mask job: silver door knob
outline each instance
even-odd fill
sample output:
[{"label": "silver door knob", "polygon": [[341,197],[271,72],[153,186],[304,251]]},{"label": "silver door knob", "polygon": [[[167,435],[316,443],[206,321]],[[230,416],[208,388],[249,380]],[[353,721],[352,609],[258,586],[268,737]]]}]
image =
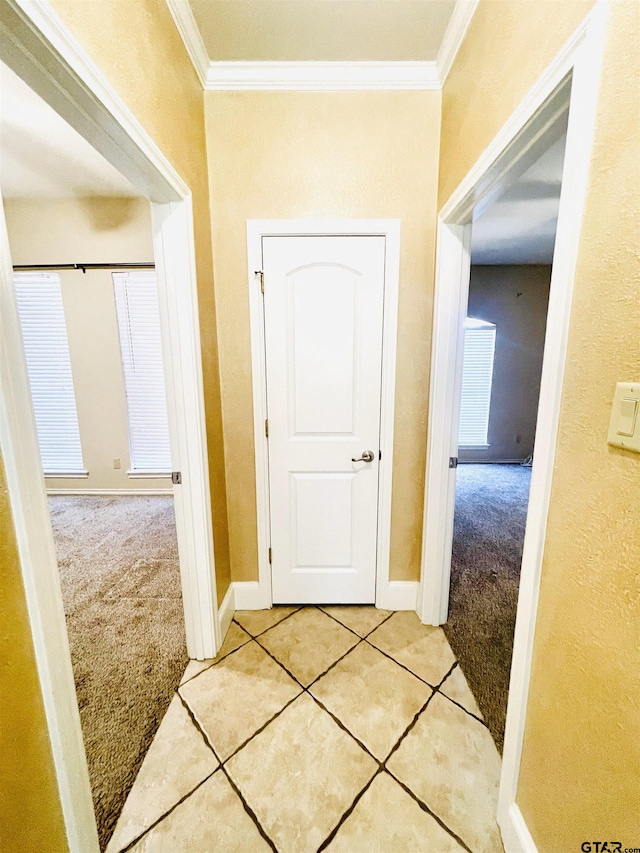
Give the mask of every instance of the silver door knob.
[{"label": "silver door knob", "polygon": [[373,461],[375,457],[374,452],[369,450],[365,450],[360,458],[352,458],[352,462],[358,462],[363,461],[368,463]]}]

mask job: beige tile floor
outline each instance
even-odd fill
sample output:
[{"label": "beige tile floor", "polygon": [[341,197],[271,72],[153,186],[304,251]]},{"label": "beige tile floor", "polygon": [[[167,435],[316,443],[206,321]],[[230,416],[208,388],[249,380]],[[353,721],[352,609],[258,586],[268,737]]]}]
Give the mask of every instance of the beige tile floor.
[{"label": "beige tile floor", "polygon": [[217,660],[190,663],[139,772],[106,853],[260,853],[300,853],[504,853],[495,818],[501,759],[442,630],[423,626],[413,612],[390,613],[370,607],[332,607],[280,607],[267,611],[237,612]]}]

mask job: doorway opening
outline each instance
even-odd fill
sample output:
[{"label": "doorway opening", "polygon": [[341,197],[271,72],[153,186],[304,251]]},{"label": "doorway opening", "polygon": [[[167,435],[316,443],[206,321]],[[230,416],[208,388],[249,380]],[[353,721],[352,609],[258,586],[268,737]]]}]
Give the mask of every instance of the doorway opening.
[{"label": "doorway opening", "polygon": [[146,199],[5,65],[1,65],[0,153],[3,165],[1,186],[19,321],[55,548],[75,685],[99,837],[105,847],[144,756],[188,661],[172,479],[172,459],[150,207]]},{"label": "doorway opening", "polygon": [[599,67],[603,44],[603,5],[597,5],[533,86],[439,212],[425,496],[422,567],[419,614],[424,624],[444,625],[448,618],[459,440],[461,390],[471,262],[472,224],[481,221],[482,213],[522,176],[566,131],[566,143],[549,298],[528,507],[522,555],[497,814],[506,848],[523,849],[532,843],[516,799],[525,726],[534,637],[562,391],[573,287],[594,130]]},{"label": "doorway opening", "polygon": [[443,627],[500,752],[503,746],[523,545],[526,525],[554,249],[566,140],[566,113],[556,124],[565,131],[472,222],[469,291],[465,327],[455,491],[455,504],[448,619]]},{"label": "doorway opening", "polygon": [[[48,106],[54,124],[63,118],[76,137],[69,153],[76,168],[78,145],[104,158],[102,177],[121,181],[119,195],[129,196],[124,204],[141,210],[146,224],[144,252],[130,270],[134,243],[124,243],[114,255],[100,255],[98,267],[108,267],[108,289],[113,300],[118,287],[110,272],[140,273],[139,264],[155,271],[170,450],[169,471],[164,458],[160,471],[139,470],[139,458],[131,452],[131,429],[125,437],[127,448],[109,460],[111,475],[131,476],[137,485],[170,492],[136,497],[174,502],[175,523],[169,521],[170,506],[158,526],[168,529],[170,540],[157,549],[180,571],[164,581],[140,556],[113,586],[113,599],[128,599],[126,574],[135,591],[156,580],[164,593],[172,583],[182,632],[181,648],[192,658],[215,657],[221,641],[217,607],[195,271],[194,241],[190,190],[67,30],[57,31],[58,22],[47,7],[37,6],[18,11],[4,3],[0,60]],[[102,826],[99,840],[78,703],[46,485],[31,386],[36,374],[29,372],[3,207],[0,218],[1,263],[0,268],[0,377],[1,381],[0,434],[8,497],[16,535],[24,591],[56,775],[69,846],[73,853],[96,851],[106,842]],[[86,286],[92,274],[86,255],[33,258],[31,250],[22,265],[31,267],[17,272],[51,276],[45,288],[51,307],[46,324],[57,314],[66,333],[72,325],[66,309],[62,270],[34,270],[32,266],[78,266],[72,275]],[[47,458],[48,475],[72,474],[72,480],[90,479],[82,441],[71,440],[66,448],[72,451],[61,470]],[[22,147],[26,168],[38,172],[42,185],[55,176],[69,158],[33,159],[35,134]],[[85,218],[103,218],[105,185],[98,185],[99,200],[81,208]],[[68,333],[57,339],[74,382]],[[70,478],[56,476],[48,485],[66,492]],[[83,183],[86,173],[66,169],[65,178]],[[153,666],[160,662],[166,649],[161,640],[153,653]],[[107,405],[102,424],[107,430],[116,419]],[[115,346],[121,375],[126,370],[120,343]],[[20,231],[13,211],[10,225],[15,235]],[[110,550],[110,536],[103,536],[103,550]],[[151,740],[153,721],[143,736]],[[31,293],[40,285],[31,279]],[[46,240],[51,234],[30,235]],[[75,388],[66,403],[76,398]]]}]

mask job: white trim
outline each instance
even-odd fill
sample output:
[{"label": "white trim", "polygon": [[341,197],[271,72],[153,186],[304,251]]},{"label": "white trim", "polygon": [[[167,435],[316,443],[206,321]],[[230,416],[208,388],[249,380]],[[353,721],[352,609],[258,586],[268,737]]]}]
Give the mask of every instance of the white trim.
[{"label": "white trim", "polygon": [[475,12],[479,0],[457,0],[435,61],[210,61],[200,30],[187,0],[165,0],[203,88],[210,91],[342,91],[365,90],[436,90],[442,88]]},{"label": "white trim", "polygon": [[519,808],[513,801],[500,822],[500,827],[503,843],[506,853],[538,853],[537,848],[526,824]]},{"label": "white trim", "polygon": [[272,606],[271,569],[268,559],[270,539],[268,448],[264,425],[267,415],[266,381],[263,300],[256,271],[262,269],[262,238],[267,236],[334,235],[354,236],[359,235],[384,236],[386,241],[382,371],[380,448],[382,455],[379,470],[378,517],[376,584],[376,605],[386,609],[385,603],[390,596],[389,577],[395,395],[400,238],[400,220],[392,219],[328,220],[247,220],[247,238],[252,368],[258,545],[258,583],[261,608],[268,608]]},{"label": "white trim", "polygon": [[152,204],[151,208],[163,349],[173,470],[182,472],[182,484],[174,487],[176,523],[180,561],[188,657],[201,659],[214,657],[221,645],[216,591],[212,517],[204,404],[204,399],[191,195],[180,203]]},{"label": "white trim", "polygon": [[265,605],[265,596],[263,591],[259,582],[233,582],[231,585],[234,591],[234,602],[235,610],[258,610],[271,608],[271,602]]},{"label": "white trim", "polygon": [[173,488],[161,489],[145,488],[117,489],[88,489],[80,487],[76,489],[54,488],[46,488],[46,494],[49,496],[74,496],[89,495],[126,496],[158,496],[160,495],[169,496],[173,495]]},{"label": "white trim", "polygon": [[573,65],[571,98],[551,284],[533,463],[529,505],[523,553],[518,608],[516,621],[498,810],[498,822],[506,821],[508,810],[515,803],[524,735],[539,592],[562,396],[572,297],[592,151],[604,40],[608,19],[608,0],[598,0],[578,31],[581,37],[572,39],[571,59],[563,54],[563,62],[571,61]]},{"label": "white trim", "polygon": [[[152,222],[158,279],[174,470],[183,470],[183,486],[174,490],[188,653],[193,658],[214,657],[220,645],[208,471],[190,190],[68,29],[44,0],[0,0],[0,57],[146,196],[152,199]],[[19,335],[6,232],[2,249],[0,340],[2,346],[0,428],[9,495],[17,536],[31,628],[63,814],[71,853],[93,853],[99,849],[66,632],[57,567],[21,339]]]},{"label": "white trim", "polygon": [[201,84],[205,88],[210,61],[201,33],[197,24],[190,5],[186,0],[165,0],[182,39]]},{"label": "white trim", "polygon": [[231,62],[215,61],[210,63],[205,86],[205,90],[260,91],[343,91],[366,90],[435,90],[440,88],[436,63],[432,61],[409,61],[405,62],[387,61],[280,61],[239,61]]},{"label": "white trim", "polygon": [[443,624],[447,619],[455,494],[455,469],[449,468],[449,459],[458,453],[458,428],[460,394],[454,391],[461,386],[464,345],[464,327],[470,271],[470,225],[447,225],[440,219],[438,223],[436,266],[436,285],[434,297],[434,326],[431,358],[427,453],[424,506],[420,602],[418,612],[423,622],[433,625]]},{"label": "white trim", "polygon": [[477,7],[479,0],[457,0],[439,49],[436,60],[436,64],[440,86],[443,86],[463,41]]},{"label": "white trim", "polygon": [[220,629],[221,645],[224,640],[231,623],[235,610],[235,595],[234,584],[231,582],[219,608],[219,615]]},{"label": "white trim", "polygon": [[189,196],[189,188],[95,63],[46,0],[0,0],[2,15],[0,30],[2,46],[1,59],[24,79],[51,106],[147,197],[156,202],[178,201]]},{"label": "white trim", "polygon": [[171,479],[171,472],[147,471],[131,470],[127,470],[126,474],[129,479]]},{"label": "white trim", "polygon": [[542,562],[554,462],[574,277],[591,153],[603,40],[606,27],[606,0],[599,0],[442,208],[439,216],[428,454],[426,476],[420,615],[424,622],[437,625],[446,619],[448,600],[455,475],[447,471],[448,458],[455,445],[462,341],[469,279],[468,224],[475,207],[497,197],[554,135],[567,99],[567,76],[572,72],[567,139],[551,287],[529,505],[523,553],[498,808],[498,821],[508,839],[507,852],[528,850],[526,828],[515,804],[524,732]]},{"label": "white trim", "polygon": [[[502,465],[519,465],[530,468],[530,465],[525,466],[524,463],[527,457],[521,458],[515,459],[458,459],[458,467],[469,465]],[[471,452],[479,448],[469,448],[467,452]],[[463,448],[459,448],[459,450],[463,450]]]},{"label": "white trim", "polygon": [[389,581],[382,595],[380,596],[380,600],[376,599],[376,607],[387,610],[396,611],[401,611],[405,610],[416,611],[417,609],[419,585],[418,581]]},{"label": "white trim", "polygon": [[87,479],[89,475],[89,471],[83,470],[85,471],[67,472],[43,472],[45,479]]}]

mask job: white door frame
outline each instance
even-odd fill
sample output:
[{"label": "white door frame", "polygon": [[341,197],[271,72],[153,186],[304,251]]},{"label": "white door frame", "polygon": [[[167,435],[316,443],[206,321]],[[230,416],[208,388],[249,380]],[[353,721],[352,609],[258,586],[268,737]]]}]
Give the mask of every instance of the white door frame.
[{"label": "white door frame", "polygon": [[262,270],[262,238],[272,236],[385,236],[385,266],[380,447],[382,454],[379,471],[376,585],[376,607],[391,608],[393,595],[389,578],[391,511],[398,299],[399,279],[400,219],[328,220],[247,220],[248,279],[249,288],[256,479],[258,550],[258,584],[243,584],[236,587],[236,607],[259,609],[272,607],[271,568],[268,557],[270,542],[269,481],[268,443],[265,434],[267,411],[264,312],[260,277],[255,272]]},{"label": "white door frame", "polygon": [[424,623],[437,625],[447,621],[455,490],[455,469],[449,469],[449,456],[456,456],[465,319],[467,306],[470,264],[469,248],[472,212],[482,210],[504,190],[506,184],[522,174],[557,134],[559,114],[566,109],[570,74],[570,105],[557,234],[551,283],[533,468],[522,563],[499,798],[498,817],[507,853],[536,850],[515,800],[524,732],[536,615],[559,418],[572,296],[593,135],[603,40],[606,23],[606,0],[599,0],[441,210],[438,223],[436,281],[423,536],[423,548],[419,615]]},{"label": "white door frame", "polygon": [[[67,28],[47,3],[28,0],[0,0],[0,57],[142,192],[151,203],[169,411],[173,468],[182,472],[182,484],[174,489],[187,645],[190,658],[214,657],[220,645],[206,439],[191,197],[191,191]],[[69,848],[74,853],[97,853],[99,848],[70,655],[56,559],[15,298],[4,214],[0,216],[0,438],[38,671]]]}]

